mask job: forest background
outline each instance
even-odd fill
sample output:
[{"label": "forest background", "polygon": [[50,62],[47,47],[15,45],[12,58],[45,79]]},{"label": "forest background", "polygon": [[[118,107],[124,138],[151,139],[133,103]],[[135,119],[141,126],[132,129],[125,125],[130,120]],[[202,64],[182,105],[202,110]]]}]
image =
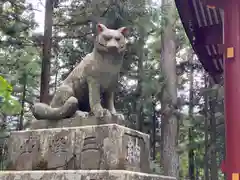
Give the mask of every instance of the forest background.
[{"label": "forest background", "polygon": [[202,67],[192,49],[187,38],[180,20],[173,0],[154,1],[150,0],[53,0],[1,0],[0,5],[0,136],[0,166],[3,171],[7,165],[6,141],[11,131],[26,129],[33,118],[31,111],[33,103],[40,100],[47,103],[54,93],[61,82],[84,56],[92,50],[96,24],[100,22],[111,28],[127,27],[131,30],[128,39],[128,46],[116,94],[116,108],[125,115],[130,127],[149,134],[151,138],[151,167],[153,173],[171,175],[183,180],[210,180],[225,179],[219,168],[225,154],[224,149],[224,109],[223,84],[215,85]]}]

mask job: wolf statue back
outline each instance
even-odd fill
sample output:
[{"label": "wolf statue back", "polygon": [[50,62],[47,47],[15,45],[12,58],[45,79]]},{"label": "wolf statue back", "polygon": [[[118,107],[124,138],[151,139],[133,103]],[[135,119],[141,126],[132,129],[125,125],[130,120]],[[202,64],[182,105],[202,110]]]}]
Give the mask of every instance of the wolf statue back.
[{"label": "wolf statue back", "polygon": [[[117,114],[114,105],[114,91],[116,87],[120,70],[122,66],[124,53],[126,49],[126,35],[128,31],[126,27],[123,27],[116,30],[107,28],[104,24],[97,24],[97,35],[94,44],[93,51],[85,56],[82,60],[62,83],[56,92],[49,106],[43,103],[35,103],[33,107],[33,114],[36,119],[47,120],[57,120],[77,116],[84,116],[90,112],[97,117],[110,116],[113,114]],[[123,118],[122,114],[120,118]]]}]

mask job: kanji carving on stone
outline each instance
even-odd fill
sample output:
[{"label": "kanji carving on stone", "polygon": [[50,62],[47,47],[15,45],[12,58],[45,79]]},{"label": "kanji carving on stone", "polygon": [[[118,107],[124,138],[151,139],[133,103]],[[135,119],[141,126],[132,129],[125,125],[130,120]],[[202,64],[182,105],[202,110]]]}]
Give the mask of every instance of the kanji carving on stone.
[{"label": "kanji carving on stone", "polygon": [[140,153],[141,149],[139,145],[138,144],[138,138],[135,138],[135,143],[132,138],[128,141],[127,150],[127,157],[126,157],[130,164],[131,163],[140,163]]}]

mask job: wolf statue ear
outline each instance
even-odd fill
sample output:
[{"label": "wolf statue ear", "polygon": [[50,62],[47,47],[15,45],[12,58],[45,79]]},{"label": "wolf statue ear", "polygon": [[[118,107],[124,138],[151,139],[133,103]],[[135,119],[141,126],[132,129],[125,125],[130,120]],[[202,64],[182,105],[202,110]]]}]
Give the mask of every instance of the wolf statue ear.
[{"label": "wolf statue ear", "polygon": [[97,26],[97,32],[100,33],[107,29],[108,28],[104,25],[100,23],[98,23]]},{"label": "wolf statue ear", "polygon": [[129,31],[128,32],[128,28],[124,27],[122,27],[117,30],[120,32],[125,36],[127,36]]}]

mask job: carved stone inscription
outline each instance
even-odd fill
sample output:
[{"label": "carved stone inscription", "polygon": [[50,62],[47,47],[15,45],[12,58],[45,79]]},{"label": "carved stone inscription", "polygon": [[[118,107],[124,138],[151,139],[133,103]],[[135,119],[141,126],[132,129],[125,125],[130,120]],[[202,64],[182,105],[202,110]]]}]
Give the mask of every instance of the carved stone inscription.
[{"label": "carved stone inscription", "polygon": [[72,159],[73,161],[74,156],[73,151],[74,148],[72,143],[72,138],[74,138],[74,136],[72,137],[71,131],[65,131],[63,130],[53,135],[49,140],[49,144],[48,155],[46,158],[46,159],[48,163],[48,169],[72,169],[71,167],[67,167],[69,164]]},{"label": "carved stone inscription", "polygon": [[49,149],[51,152],[52,153],[58,154],[61,153],[65,153],[67,152],[67,148],[69,147],[66,147],[68,139],[68,137],[66,136],[62,136],[59,134],[57,135],[53,138],[49,144]]},{"label": "carved stone inscription", "polygon": [[40,149],[40,140],[38,136],[34,136],[30,135],[28,138],[24,139],[22,144],[20,146],[18,150],[19,155],[16,160],[15,167],[16,170],[26,170],[34,168],[36,165],[38,161],[38,157]]},{"label": "carved stone inscription", "polygon": [[125,158],[126,162],[126,168],[132,171],[137,171],[148,172],[150,171],[149,164],[149,153],[148,140],[147,138],[143,138],[142,136],[135,132],[130,132],[132,133],[126,132],[124,134]]},{"label": "carved stone inscription", "polygon": [[97,141],[96,137],[94,136],[88,136],[90,137],[86,137],[84,140],[83,148],[81,152],[81,169],[94,170],[100,169],[101,157],[101,150]]},{"label": "carved stone inscription", "polygon": [[126,158],[128,162],[132,164],[133,163],[135,164],[140,163],[141,158],[140,156],[141,148],[138,143],[138,140],[140,139],[136,138],[129,138],[129,140],[127,146],[127,153]]}]

